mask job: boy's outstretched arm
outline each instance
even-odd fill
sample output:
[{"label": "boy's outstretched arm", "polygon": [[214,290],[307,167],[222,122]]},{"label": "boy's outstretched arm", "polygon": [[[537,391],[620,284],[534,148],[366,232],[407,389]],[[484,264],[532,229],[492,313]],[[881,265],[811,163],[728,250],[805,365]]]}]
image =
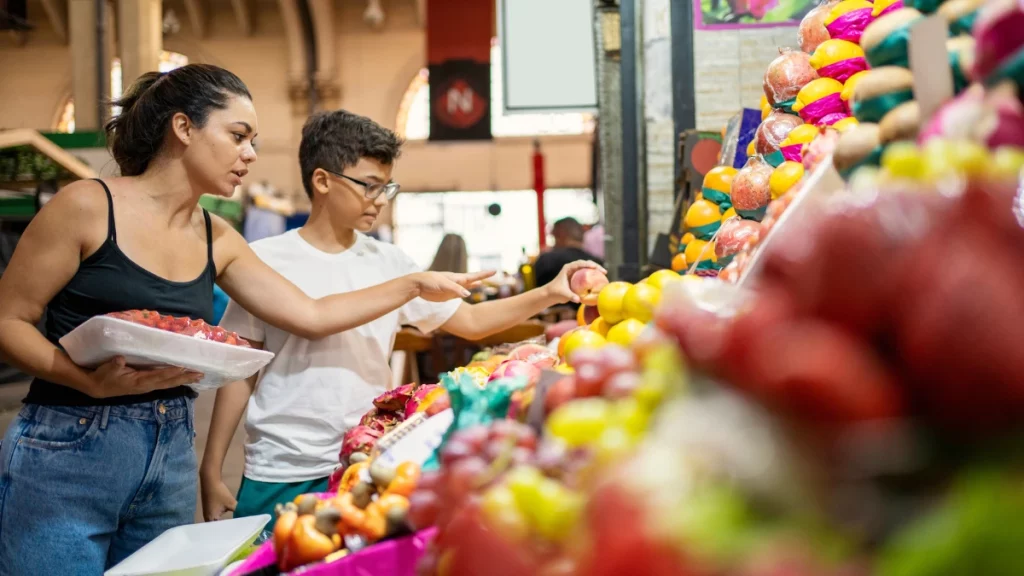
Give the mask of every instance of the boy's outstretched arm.
[{"label": "boy's outstretched arm", "polygon": [[[258,377],[258,373],[245,380],[233,382],[217,390],[208,436],[200,469],[200,482],[203,517],[205,521],[220,520],[227,511],[233,512],[237,503],[235,497],[224,483],[222,477],[223,464],[234,434],[240,422],[248,401],[255,388]],[[253,348],[262,349],[263,343],[252,342]]]},{"label": "boy's outstretched arm", "polygon": [[546,285],[513,297],[496,300],[473,305],[463,303],[446,323],[441,326],[444,331],[468,340],[476,340],[507,329],[527,320],[540,313],[548,307],[569,302],[579,302],[579,297],[570,290],[569,280],[576,271],[587,268],[606,272],[604,268],[591,261],[581,260],[565,265],[555,279]]}]

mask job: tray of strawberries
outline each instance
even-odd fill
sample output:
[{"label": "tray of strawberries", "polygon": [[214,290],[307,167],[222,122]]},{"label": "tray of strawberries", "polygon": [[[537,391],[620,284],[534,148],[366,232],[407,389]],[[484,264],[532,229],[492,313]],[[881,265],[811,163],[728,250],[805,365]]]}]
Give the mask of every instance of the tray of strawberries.
[{"label": "tray of strawberries", "polygon": [[62,338],[60,344],[76,364],[89,368],[98,366],[117,356],[123,356],[130,367],[147,368],[162,366],[178,366],[204,373],[204,379],[191,386],[198,391],[214,389],[233,381],[247,378],[264,367],[275,356],[271,352],[255,349],[243,338],[220,327],[208,325],[205,321],[167,315],[147,310],[132,310],[93,317]]}]

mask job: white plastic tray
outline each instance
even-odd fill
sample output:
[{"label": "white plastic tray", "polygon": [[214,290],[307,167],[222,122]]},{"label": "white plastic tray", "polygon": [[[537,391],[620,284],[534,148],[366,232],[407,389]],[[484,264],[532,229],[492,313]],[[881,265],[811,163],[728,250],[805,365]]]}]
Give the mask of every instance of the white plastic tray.
[{"label": "white plastic tray", "polygon": [[264,367],[275,356],[271,352],[237,346],[191,337],[106,316],[97,316],[90,319],[62,338],[59,342],[73,361],[81,367],[93,368],[119,355],[125,357],[127,365],[138,368],[165,366],[178,366],[202,372],[205,378],[191,387],[198,391],[214,389],[236,380],[248,378]]},{"label": "white plastic tray", "polygon": [[182,526],[168,530],[104,574],[104,576],[212,576],[218,574],[241,549],[252,543],[271,519],[270,515],[264,515]]}]

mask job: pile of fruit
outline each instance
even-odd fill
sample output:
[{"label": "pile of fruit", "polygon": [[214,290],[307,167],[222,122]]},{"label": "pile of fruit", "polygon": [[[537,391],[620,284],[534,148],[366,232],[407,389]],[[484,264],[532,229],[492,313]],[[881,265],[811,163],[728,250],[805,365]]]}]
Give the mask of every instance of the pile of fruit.
[{"label": "pile of fruit", "polygon": [[204,321],[199,319],[195,320],[184,317],[174,317],[170,315],[162,315],[155,311],[143,310],[133,310],[107,314],[108,317],[203,340],[213,341],[246,348],[251,348],[250,343],[236,333],[228,331],[218,326],[211,326]]},{"label": "pile of fruit", "polygon": [[311,494],[300,496],[295,502],[277,506],[277,518],[273,534],[273,544],[279,570],[285,572],[319,562],[330,562],[383,539],[400,537],[411,533],[407,520],[409,501],[420,475],[419,467],[409,461],[391,469],[378,460],[371,461],[363,459],[348,467],[336,495],[329,498]]}]

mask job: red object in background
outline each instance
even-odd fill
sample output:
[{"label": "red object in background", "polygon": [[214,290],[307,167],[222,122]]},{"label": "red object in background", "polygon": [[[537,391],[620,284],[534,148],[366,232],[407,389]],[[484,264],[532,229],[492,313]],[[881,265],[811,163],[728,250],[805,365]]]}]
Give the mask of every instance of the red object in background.
[{"label": "red object in background", "polygon": [[544,195],[545,191],[544,170],[544,158],[540,148],[540,144],[538,140],[534,140],[534,146],[533,161],[534,189],[537,195],[538,222],[539,242],[539,250],[543,251],[546,247],[546,238],[547,234],[546,229]]},{"label": "red object in background", "polygon": [[426,11],[427,20],[426,45],[429,79],[431,121],[429,139],[433,141],[491,140],[491,69],[490,62],[491,42],[495,32],[495,3],[476,0],[427,0]]}]

